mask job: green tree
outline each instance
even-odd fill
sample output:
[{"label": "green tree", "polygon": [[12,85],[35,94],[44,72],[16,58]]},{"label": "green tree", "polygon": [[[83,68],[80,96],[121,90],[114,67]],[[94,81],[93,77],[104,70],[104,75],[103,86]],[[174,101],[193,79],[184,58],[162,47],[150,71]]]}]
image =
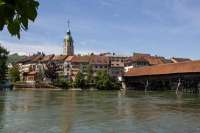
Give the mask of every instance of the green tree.
[{"label": "green tree", "polygon": [[6,65],[9,52],[4,48],[3,47],[2,48],[0,44],[0,81],[1,81],[5,79],[5,75],[7,70],[7,65]]},{"label": "green tree", "polygon": [[24,56],[19,55],[16,53],[12,54],[11,53],[8,57],[7,64],[12,63],[10,64],[14,64],[23,59],[27,57],[27,56],[22,55]]},{"label": "green tree", "polygon": [[96,81],[96,88],[102,90],[107,90],[120,89],[120,88],[116,80],[109,76],[106,71],[99,71],[97,72]]},{"label": "green tree", "polygon": [[58,79],[58,75],[57,70],[58,72],[59,68],[54,62],[50,62],[46,64],[47,69],[44,70],[44,73],[46,77],[50,79],[53,84],[55,80]]},{"label": "green tree", "polygon": [[35,0],[0,0],[0,31],[2,31],[6,25],[9,32],[12,36],[17,36],[19,39],[20,37],[20,31],[22,30],[26,31],[28,28],[29,21],[34,21],[37,16],[37,10],[39,6],[39,2]]},{"label": "green tree", "polygon": [[44,82],[43,81],[45,77],[45,72],[42,64],[38,64],[38,70],[36,80],[38,83]]},{"label": "green tree", "polygon": [[70,81],[68,81],[64,78],[63,77],[59,77],[54,84],[54,85],[63,89],[68,89],[70,86]]},{"label": "green tree", "polygon": [[87,68],[87,76],[86,81],[87,79],[87,84],[90,85],[93,81],[93,70],[91,65],[88,65]]},{"label": "green tree", "polygon": [[20,66],[17,65],[13,66],[13,67],[9,69],[9,78],[10,78],[12,82],[20,81],[20,74],[19,67]]},{"label": "green tree", "polygon": [[85,76],[80,72],[78,72],[75,79],[74,84],[75,87],[80,88],[85,88],[86,86]]}]

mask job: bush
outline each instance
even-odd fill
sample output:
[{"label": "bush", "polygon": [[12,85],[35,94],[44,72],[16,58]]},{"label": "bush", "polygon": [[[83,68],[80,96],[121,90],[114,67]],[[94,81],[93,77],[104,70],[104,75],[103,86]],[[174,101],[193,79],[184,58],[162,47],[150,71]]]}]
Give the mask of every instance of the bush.
[{"label": "bush", "polygon": [[54,82],[54,86],[59,87],[63,89],[68,89],[70,85],[70,84],[67,80],[63,79],[58,79],[58,80]]},{"label": "bush", "polygon": [[104,71],[99,71],[98,73],[97,71],[96,84],[96,88],[100,90],[111,90],[118,89],[116,90],[120,89],[120,86],[118,82],[111,77]]},{"label": "bush", "polygon": [[76,76],[74,83],[74,87],[80,88],[84,89],[82,88],[86,88],[87,85],[86,84],[85,76],[80,72],[78,72],[78,74]]},{"label": "bush", "polygon": [[20,81],[20,73],[19,68],[16,64],[16,66],[13,66],[13,67],[9,69],[9,77],[12,82],[15,82]]}]

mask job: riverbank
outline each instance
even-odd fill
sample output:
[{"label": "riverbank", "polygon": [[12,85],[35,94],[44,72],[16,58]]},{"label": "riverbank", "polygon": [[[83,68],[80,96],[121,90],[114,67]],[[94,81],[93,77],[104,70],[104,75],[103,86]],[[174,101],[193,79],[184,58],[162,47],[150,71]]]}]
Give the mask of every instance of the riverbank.
[{"label": "riverbank", "polygon": [[64,89],[58,88],[15,88],[12,90],[17,90],[28,91],[26,90],[35,91],[61,91]]},{"label": "riverbank", "polygon": [[23,82],[20,82],[16,83],[12,83],[14,84],[14,88],[26,90],[25,89],[42,90],[46,89],[47,90],[56,90],[54,89],[59,90],[119,90],[122,88],[118,87],[114,87],[116,88],[111,87],[111,89],[108,85],[108,88],[105,88],[105,87],[101,89],[96,88],[96,86],[94,85],[90,85],[92,86],[87,85],[87,87],[85,84],[83,88],[79,87],[75,87],[75,85],[69,84],[71,85],[67,84],[56,84],[40,83],[29,83]]},{"label": "riverbank", "polygon": [[2,80],[4,81],[0,81],[0,90],[12,90],[13,88],[13,84],[8,80]]},{"label": "riverbank", "polygon": [[30,88],[26,87],[26,88],[21,87],[17,88],[19,87],[14,87],[14,90],[40,90],[38,91],[42,90],[40,91],[45,90],[59,91],[60,89],[60,91],[63,90],[76,91],[81,91],[85,90],[92,91],[98,91],[98,89],[92,88],[83,89],[79,88],[71,88],[65,89],[57,87],[51,88],[32,88],[34,87]]},{"label": "riverbank", "polygon": [[18,82],[19,83],[15,83],[13,84],[15,88],[38,88],[36,89],[43,88],[50,88],[48,89],[53,88],[55,88],[55,86],[45,83],[32,83]]}]

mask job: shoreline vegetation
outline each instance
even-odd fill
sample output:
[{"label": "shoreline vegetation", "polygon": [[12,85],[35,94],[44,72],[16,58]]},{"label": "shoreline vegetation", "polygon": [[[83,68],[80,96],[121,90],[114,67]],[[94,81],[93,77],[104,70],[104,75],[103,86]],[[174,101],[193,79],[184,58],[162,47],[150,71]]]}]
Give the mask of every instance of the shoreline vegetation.
[{"label": "shoreline vegetation", "polygon": [[[115,79],[111,77],[104,71],[98,71],[96,76],[94,77],[92,77],[88,75],[83,75],[80,71],[77,75],[74,81],[70,80],[66,80],[65,78],[61,77],[58,78],[49,83],[42,81],[37,80],[35,83],[30,83],[18,81],[13,81],[14,87],[17,88],[27,88],[45,89],[43,88],[52,89],[61,89],[80,90],[120,90],[121,88],[121,84]],[[19,79],[15,77],[14,79]],[[14,74],[13,74],[13,75],[17,76]]]}]

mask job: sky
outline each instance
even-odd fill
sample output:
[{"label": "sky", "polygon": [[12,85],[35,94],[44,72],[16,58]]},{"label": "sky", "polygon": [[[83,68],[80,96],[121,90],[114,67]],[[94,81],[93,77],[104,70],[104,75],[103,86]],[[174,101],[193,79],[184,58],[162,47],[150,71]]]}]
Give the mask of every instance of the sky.
[{"label": "sky", "polygon": [[0,43],[10,51],[10,53],[16,53],[29,55],[37,52],[38,51],[42,51],[47,54],[63,54],[63,40],[67,30],[67,22],[70,18],[70,28],[74,39],[75,51],[76,54],[80,53],[85,54],[89,53],[114,52],[123,55],[130,55],[135,52],[149,53],[153,55],[158,55],[168,57],[186,57],[194,59],[200,59],[200,0],[40,0],[40,4],[37,18],[34,23],[30,23],[29,30],[21,33],[21,39],[19,40],[15,37],[11,37],[6,28],[0,34]]}]

